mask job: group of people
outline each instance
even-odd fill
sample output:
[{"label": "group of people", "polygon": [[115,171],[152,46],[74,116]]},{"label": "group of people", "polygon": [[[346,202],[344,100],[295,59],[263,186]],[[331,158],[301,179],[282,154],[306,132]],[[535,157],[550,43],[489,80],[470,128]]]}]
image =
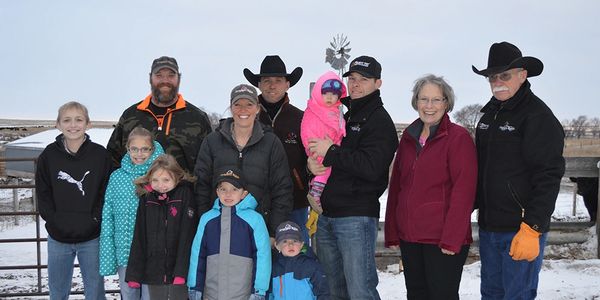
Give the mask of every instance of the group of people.
[{"label": "group of people", "polygon": [[303,71],[299,66],[289,73],[279,55],[265,57],[257,74],[245,68],[243,73],[250,84],[235,85],[228,100],[231,117],[223,119],[213,132],[206,113],[187,101],[179,92],[181,77],[176,59],[164,56],[153,61],[149,75],[152,93],[123,112],[106,148],[92,142],[85,132],[91,125],[86,107],[73,101],[60,106],[56,124],[61,133],[40,155],[35,178],[39,210],[48,230],[48,280],[51,299],[68,299],[75,256],[79,260],[86,299],[105,299],[103,276],[118,274],[122,299],[379,299],[375,252],[380,206],[379,198],[389,186],[385,223],[385,246],[401,250],[408,299],[457,299],[462,270],[472,241],[470,215],[474,208],[479,208],[481,271],[481,292],[484,299],[535,299],[546,234],[564,169],[562,128],[548,107],[531,92],[528,77],[540,75],[543,65],[537,58],[523,56],[517,46],[504,42],[491,45],[487,69],[472,71],[487,78],[493,94],[478,125],[475,144],[465,129],[451,122],[448,115],[455,103],[454,91],[442,77],[428,74],[415,82],[411,103],[419,117],[405,130],[399,142],[394,124],[380,96],[382,66],[374,57],[359,56],[350,63],[346,83],[332,71],[317,78],[304,112],[291,104],[287,91],[299,81]]}]

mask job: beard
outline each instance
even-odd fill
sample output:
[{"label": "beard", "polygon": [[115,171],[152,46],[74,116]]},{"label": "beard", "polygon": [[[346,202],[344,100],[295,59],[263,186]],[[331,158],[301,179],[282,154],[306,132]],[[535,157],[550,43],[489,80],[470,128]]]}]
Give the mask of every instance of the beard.
[{"label": "beard", "polygon": [[[174,103],[177,99],[178,90],[178,86],[175,86],[169,83],[164,83],[156,85],[152,85],[152,92],[153,98],[157,101],[156,105],[161,105],[168,106]],[[170,87],[170,91],[166,92],[163,92],[159,89],[164,86],[166,86]]]}]

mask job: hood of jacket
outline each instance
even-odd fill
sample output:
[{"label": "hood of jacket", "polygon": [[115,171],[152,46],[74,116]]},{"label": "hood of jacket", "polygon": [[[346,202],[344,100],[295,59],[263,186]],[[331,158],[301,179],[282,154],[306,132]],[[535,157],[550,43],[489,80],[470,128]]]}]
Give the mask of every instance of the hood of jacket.
[{"label": "hood of jacket", "polygon": [[155,140],[153,146],[154,150],[150,157],[141,165],[137,165],[132,162],[129,152],[126,152],[121,161],[121,168],[126,172],[130,174],[141,176],[145,174],[154,161],[159,155],[164,154],[164,151],[161,145]]},{"label": "hood of jacket", "polygon": [[83,157],[87,150],[88,146],[89,145],[91,141],[90,136],[86,133],[84,134],[85,138],[83,142],[76,153],[72,153],[67,151],[66,148],[64,141],[64,134],[60,133],[55,139],[55,143],[59,151],[68,154],[77,159],[79,159]]},{"label": "hood of jacket", "polygon": [[342,93],[340,100],[347,96],[347,88],[343,81],[332,71],[328,71],[319,78],[312,89],[310,98],[307,102],[307,110],[311,111],[321,122],[332,128],[338,128],[342,134],[342,137],[346,135],[343,119],[342,103],[339,101],[331,106],[327,106],[324,102],[321,92],[321,88],[324,82],[330,79],[334,79],[340,81],[342,84]]}]

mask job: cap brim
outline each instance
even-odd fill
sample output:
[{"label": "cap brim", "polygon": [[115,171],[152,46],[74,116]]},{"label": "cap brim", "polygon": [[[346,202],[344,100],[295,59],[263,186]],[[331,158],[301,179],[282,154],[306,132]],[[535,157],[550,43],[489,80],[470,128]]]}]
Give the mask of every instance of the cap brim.
[{"label": "cap brim", "polygon": [[171,70],[176,73],[179,73],[179,71],[173,67],[168,65],[161,65],[151,70],[151,73],[154,74],[155,74],[159,71],[166,68]]},{"label": "cap brim", "polygon": [[227,182],[233,185],[234,187],[239,188],[244,188],[240,183],[239,181],[229,178],[223,178],[225,179],[218,180],[215,185],[215,188],[219,186],[219,184],[223,182]]},{"label": "cap brim", "polygon": [[285,233],[280,235],[277,237],[276,238],[276,243],[279,243],[283,241],[284,240],[291,240],[304,241],[299,233],[300,232],[288,232],[290,233]]},{"label": "cap brim", "polygon": [[302,67],[296,67],[290,74],[282,73],[262,73],[256,74],[252,73],[249,69],[245,68],[243,71],[243,73],[248,82],[257,88],[261,77],[285,77],[290,83],[290,87],[294,86],[300,79],[303,73]]},{"label": "cap brim", "polygon": [[479,75],[487,77],[491,75],[500,73],[510,69],[517,68],[523,68],[527,70],[527,77],[532,77],[537,76],[541,74],[543,70],[543,64],[538,58],[532,57],[527,56],[525,57],[521,57],[514,60],[508,65],[506,66],[495,67],[482,70],[478,70],[475,66],[472,65],[473,72]]},{"label": "cap brim", "polygon": [[367,78],[376,78],[376,79],[378,78],[369,73],[365,72],[361,70],[351,70],[346,72],[341,76],[344,77],[348,77],[351,73],[355,72],[358,73]]},{"label": "cap brim", "polygon": [[255,98],[251,98],[246,95],[239,95],[230,100],[230,103],[233,104],[239,100],[242,99],[246,99],[250,101],[255,103],[256,105],[258,102],[259,101]]}]

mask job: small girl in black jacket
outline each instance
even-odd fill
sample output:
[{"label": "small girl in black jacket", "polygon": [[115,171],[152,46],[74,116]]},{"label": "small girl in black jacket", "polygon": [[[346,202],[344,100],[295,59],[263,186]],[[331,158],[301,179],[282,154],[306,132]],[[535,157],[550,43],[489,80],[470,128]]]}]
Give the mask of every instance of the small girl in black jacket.
[{"label": "small girl in black jacket", "polygon": [[133,240],[126,275],[126,280],[131,288],[139,288],[141,283],[148,285],[150,299],[187,299],[188,293],[185,281],[188,271],[191,243],[194,236],[197,219],[193,204],[192,178],[180,167],[173,156],[166,154],[157,157],[146,174],[135,181],[140,197]]}]

